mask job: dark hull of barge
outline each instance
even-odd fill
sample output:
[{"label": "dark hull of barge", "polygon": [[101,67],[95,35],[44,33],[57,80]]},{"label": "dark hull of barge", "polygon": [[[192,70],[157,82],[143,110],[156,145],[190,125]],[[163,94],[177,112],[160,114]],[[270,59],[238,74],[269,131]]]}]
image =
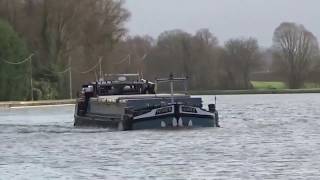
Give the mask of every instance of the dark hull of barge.
[{"label": "dark hull of barge", "polygon": [[[107,117],[104,119],[95,119],[94,117],[84,116],[75,116],[75,121],[74,123],[75,127],[89,127],[108,128],[123,131],[133,130],[156,129],[181,129],[190,128],[188,129],[195,128],[216,127],[213,119],[208,117],[209,118],[198,117],[182,116],[180,122],[182,122],[180,125],[178,120],[173,116],[168,116],[156,118],[146,119],[134,122],[132,121],[126,121],[114,120]],[[172,121],[176,121],[175,123]],[[165,125],[162,124],[165,123]]]},{"label": "dark hull of barge", "polygon": [[121,115],[95,114],[90,113],[85,115],[75,115],[75,119],[74,124],[77,127],[94,127],[109,128],[119,130],[133,130],[156,129],[175,129],[196,128],[213,127],[217,127],[218,123],[213,113],[211,113],[198,107],[187,106],[182,104],[173,104],[171,105],[165,106],[152,109],[146,112],[136,116],[130,116],[126,115],[122,116]]}]

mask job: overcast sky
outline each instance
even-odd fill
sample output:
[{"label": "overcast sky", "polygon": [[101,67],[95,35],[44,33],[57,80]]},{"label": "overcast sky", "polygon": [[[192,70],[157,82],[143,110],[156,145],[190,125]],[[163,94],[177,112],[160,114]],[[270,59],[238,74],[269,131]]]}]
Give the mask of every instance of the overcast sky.
[{"label": "overcast sky", "polygon": [[305,25],[305,27],[316,35],[319,40],[320,34],[320,0],[126,0],[126,7],[130,11],[132,16],[127,26],[131,35],[149,35],[156,37],[162,32],[166,30],[179,29],[192,33],[201,28],[208,28],[218,37],[221,45],[230,38],[247,37],[251,36],[257,38],[261,46],[270,46],[272,43],[272,37],[274,29],[283,21],[294,22]]}]

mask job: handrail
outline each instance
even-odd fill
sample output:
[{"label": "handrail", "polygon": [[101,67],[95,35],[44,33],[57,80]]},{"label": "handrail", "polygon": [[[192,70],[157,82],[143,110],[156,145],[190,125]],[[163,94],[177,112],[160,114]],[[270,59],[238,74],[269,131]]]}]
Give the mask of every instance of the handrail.
[{"label": "handrail", "polygon": [[156,79],[157,82],[163,82],[178,81],[186,81],[189,79],[187,78],[171,78],[173,79],[167,78],[162,78],[160,79]]},{"label": "handrail", "polygon": [[188,78],[187,77],[181,78],[174,78],[173,74],[171,73],[169,77],[170,78],[166,78],[156,79],[156,91],[158,88],[158,83],[162,83],[169,82],[170,84],[171,99],[171,103],[174,104],[174,82],[176,82],[183,81],[184,83],[185,92],[187,95],[187,82]]}]

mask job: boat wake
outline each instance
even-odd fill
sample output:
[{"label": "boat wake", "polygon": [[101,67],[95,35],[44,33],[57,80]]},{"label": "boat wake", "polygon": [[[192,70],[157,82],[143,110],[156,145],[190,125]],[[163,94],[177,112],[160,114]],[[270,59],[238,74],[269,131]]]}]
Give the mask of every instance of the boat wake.
[{"label": "boat wake", "polygon": [[80,133],[99,133],[110,132],[115,131],[111,129],[93,128],[74,128],[73,126],[53,125],[27,125],[7,124],[0,124],[0,130],[1,128],[0,134],[30,134],[35,133],[54,134],[62,134],[73,133],[71,134]]}]

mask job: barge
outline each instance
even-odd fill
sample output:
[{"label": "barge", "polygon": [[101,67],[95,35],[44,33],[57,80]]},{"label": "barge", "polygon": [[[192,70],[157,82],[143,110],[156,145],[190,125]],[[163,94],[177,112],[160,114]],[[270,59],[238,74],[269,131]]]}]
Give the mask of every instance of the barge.
[{"label": "barge", "polygon": [[[175,82],[180,81],[187,82],[187,78],[174,78],[173,75],[165,79],[156,79],[155,84],[144,79],[140,79],[138,74],[123,74],[121,75],[108,75],[106,80],[91,83],[83,86],[76,103],[74,119],[74,126],[78,127],[87,126],[101,127],[118,129],[122,131],[131,130],[156,129],[196,128],[201,127],[219,127],[218,114],[215,108],[215,104],[210,104],[207,110],[203,108],[202,99],[185,94],[174,94],[173,88]],[[171,94],[157,94],[157,88],[160,83],[170,83]]]}]

